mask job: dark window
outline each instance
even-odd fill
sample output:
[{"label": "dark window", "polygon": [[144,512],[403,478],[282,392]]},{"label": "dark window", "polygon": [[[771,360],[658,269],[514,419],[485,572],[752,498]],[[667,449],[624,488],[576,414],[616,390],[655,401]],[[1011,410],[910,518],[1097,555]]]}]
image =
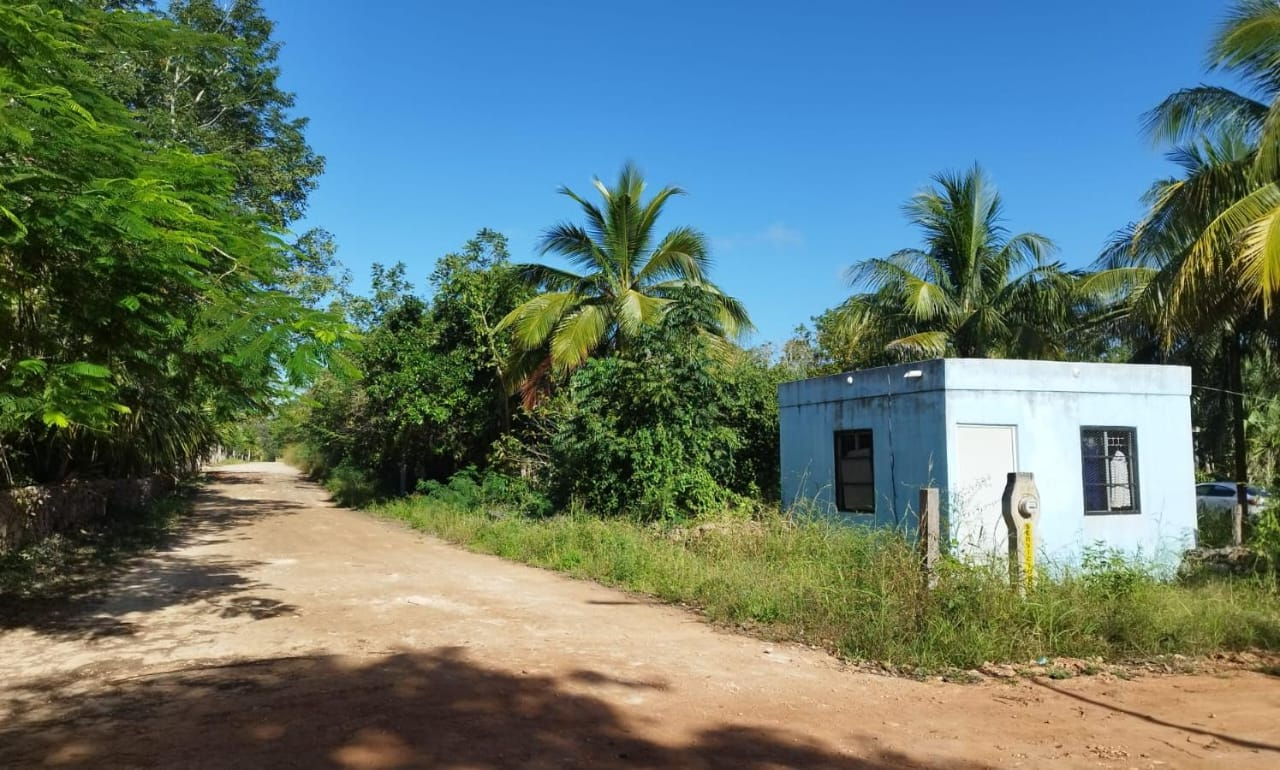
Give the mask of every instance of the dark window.
[{"label": "dark window", "polygon": [[873,432],[869,430],[854,430],[835,433],[836,494],[838,511],[868,513],[875,513],[875,497],[873,455]]},{"label": "dark window", "polygon": [[1237,496],[1237,492],[1235,488],[1229,487],[1222,485],[1214,485],[1212,495],[1213,497],[1234,498]]},{"label": "dark window", "polygon": [[1086,514],[1109,513],[1136,513],[1140,511],[1136,434],[1134,428],[1115,428],[1087,427],[1081,429],[1081,445],[1085,508]]}]

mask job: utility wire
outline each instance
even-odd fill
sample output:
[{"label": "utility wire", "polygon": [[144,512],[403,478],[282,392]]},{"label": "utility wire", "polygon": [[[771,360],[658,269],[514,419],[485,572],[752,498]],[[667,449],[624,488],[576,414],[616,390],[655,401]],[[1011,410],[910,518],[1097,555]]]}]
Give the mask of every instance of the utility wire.
[{"label": "utility wire", "polygon": [[1209,391],[1242,397],[1248,399],[1271,402],[1280,399],[1280,395],[1276,396],[1264,396],[1245,393],[1210,386],[1198,385],[1192,384],[1193,389]]}]

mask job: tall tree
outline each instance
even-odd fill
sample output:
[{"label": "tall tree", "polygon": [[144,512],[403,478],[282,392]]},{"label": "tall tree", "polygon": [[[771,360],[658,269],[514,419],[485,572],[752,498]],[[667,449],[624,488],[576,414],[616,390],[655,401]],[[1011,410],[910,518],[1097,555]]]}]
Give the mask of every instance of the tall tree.
[{"label": "tall tree", "polygon": [[182,46],[189,32],[153,15],[98,7],[91,3],[52,2],[0,7],[0,295],[0,447],[1,470],[36,480],[57,479],[71,472],[138,473],[189,466],[212,440],[218,420],[269,399],[281,371],[297,377],[326,359],[329,344],[346,333],[339,319],[309,309],[282,288],[291,270],[291,253],[274,227],[240,198],[235,165],[216,153],[194,151],[180,142],[157,143],[142,129],[136,104],[120,95],[120,61],[150,62],[171,46]]},{"label": "tall tree", "polygon": [[1235,76],[1246,85],[1243,92],[1216,85],[1202,85],[1175,92],[1149,113],[1146,119],[1148,131],[1155,142],[1174,145],[1177,154],[1189,145],[1209,143],[1214,149],[1228,148],[1212,165],[1213,172],[1169,183],[1152,203],[1152,214],[1138,229],[1163,225],[1158,212],[1171,207],[1175,198],[1194,194],[1183,186],[1213,196],[1202,208],[1213,208],[1214,216],[1195,223],[1194,229],[1181,234],[1185,242],[1169,287],[1168,301],[1175,314],[1200,302],[1199,283],[1229,279],[1247,300],[1257,300],[1266,314],[1280,291],[1280,4],[1270,0],[1239,0],[1231,9],[1212,42],[1208,57],[1209,68]]},{"label": "tall tree", "polygon": [[622,349],[635,340],[642,330],[653,327],[688,288],[712,297],[717,312],[702,332],[721,342],[746,332],[752,324],[741,302],[724,294],[708,277],[711,261],[706,236],[691,227],[679,227],[658,238],[656,224],[668,200],[684,193],[679,187],[665,186],[646,201],[643,175],[633,164],[625,164],[612,188],[595,179],[604,206],[596,205],[564,186],[559,192],[577,202],[586,218],[585,225],[564,222],[551,228],[541,241],[540,254],[561,256],[582,273],[543,264],[519,265],[523,279],[540,293],[511,312],[502,323],[512,330],[516,347],[524,362],[511,368],[525,375],[539,362],[554,373],[564,374],[576,368],[597,352]]},{"label": "tall tree", "polygon": [[934,186],[915,195],[903,208],[907,219],[923,233],[923,247],[903,249],[883,258],[868,259],[848,269],[849,282],[858,291],[839,311],[846,338],[906,355],[927,356],[1059,358],[1064,353],[1072,311],[1074,277],[1048,258],[1054,247],[1048,239],[1033,232],[1010,235],[1003,224],[1003,200],[981,169],[976,165],[964,173],[945,173],[934,176]]},{"label": "tall tree", "polygon": [[1215,85],[1202,85],[1174,92],[1146,116],[1147,131],[1156,143],[1171,146],[1170,157],[1182,167],[1182,176],[1158,182],[1146,198],[1150,209],[1143,220],[1120,234],[1102,259],[1103,271],[1093,281],[1117,292],[1127,286],[1132,292],[1125,305],[1138,324],[1152,330],[1163,355],[1174,355],[1180,346],[1199,353],[1209,348],[1215,371],[1227,373],[1219,388],[1232,396],[1234,410],[1231,421],[1240,509],[1247,508],[1248,455],[1243,371],[1252,346],[1268,336],[1258,333],[1271,323],[1271,307],[1280,289],[1280,5],[1272,0],[1241,0],[1232,7],[1210,46],[1208,68],[1237,76],[1245,85],[1243,92]]}]

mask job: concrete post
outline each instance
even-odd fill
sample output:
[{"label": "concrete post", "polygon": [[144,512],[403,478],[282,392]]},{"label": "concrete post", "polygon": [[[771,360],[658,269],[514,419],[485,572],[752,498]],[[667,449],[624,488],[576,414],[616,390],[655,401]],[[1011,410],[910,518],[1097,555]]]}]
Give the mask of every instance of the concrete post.
[{"label": "concrete post", "polygon": [[1011,583],[1023,593],[1031,586],[1035,578],[1035,551],[1040,509],[1039,496],[1032,473],[1009,473],[1002,500],[1003,517],[1008,528],[1008,540]]},{"label": "concrete post", "polygon": [[1243,546],[1243,529],[1244,507],[1238,503],[1233,506],[1232,515],[1232,546],[1238,548]]},{"label": "concrete post", "polygon": [[940,494],[938,488],[920,488],[919,493],[919,528],[918,533],[925,587],[930,590],[936,587],[937,582],[936,569],[940,556]]}]

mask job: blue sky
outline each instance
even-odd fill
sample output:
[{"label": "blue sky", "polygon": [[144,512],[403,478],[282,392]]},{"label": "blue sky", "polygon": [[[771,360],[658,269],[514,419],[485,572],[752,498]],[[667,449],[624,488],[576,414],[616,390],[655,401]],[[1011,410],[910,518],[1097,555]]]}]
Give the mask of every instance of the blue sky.
[{"label": "blue sky", "polygon": [[794,327],[848,295],[840,274],[849,264],[918,243],[899,212],[901,204],[936,172],[981,162],[1004,195],[1010,228],[1040,232],[1057,241],[1061,259],[1072,267],[1091,263],[1109,233],[1139,214],[1138,195],[1171,168],[1140,133],[1140,115],[1173,90],[1202,81],[1205,46],[1226,5],[1205,0],[939,1],[650,2],[641,6],[605,2],[380,0],[359,4],[263,0],[282,41],[282,84],[297,94],[297,112],[312,118],[309,140],[329,161],[303,226],[320,225],[335,233],[341,259],[365,287],[370,263],[403,261],[419,286],[439,256],[458,247],[482,226],[508,234],[516,261],[531,260],[541,230],[576,213],[571,201],[554,194],[562,183],[586,193],[595,174],[609,180],[627,158],[640,164],[652,186],[677,183],[690,193],[668,205],[665,226],[696,225],[715,245],[715,280],[746,303],[759,327],[755,342],[782,341]]}]

